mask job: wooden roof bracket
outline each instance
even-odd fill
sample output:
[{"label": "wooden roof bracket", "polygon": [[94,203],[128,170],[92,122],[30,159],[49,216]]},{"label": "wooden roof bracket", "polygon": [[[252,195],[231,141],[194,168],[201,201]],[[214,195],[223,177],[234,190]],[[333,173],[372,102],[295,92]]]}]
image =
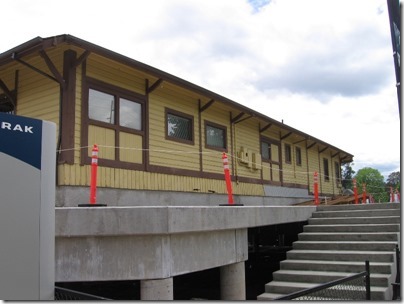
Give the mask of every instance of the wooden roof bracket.
[{"label": "wooden roof bracket", "polygon": [[243,112],[240,113],[235,117],[231,119],[231,123],[233,124],[237,123],[237,121],[243,117],[245,113]]},{"label": "wooden roof bracket", "polygon": [[290,136],[290,134],[291,136],[293,132],[291,132],[287,133],[287,134],[283,136],[282,135],[280,139],[283,140]]},{"label": "wooden roof bracket", "polygon": [[[27,67],[40,74],[60,84],[60,85],[64,85],[64,81],[59,72],[56,71],[58,75],[59,76],[56,77],[54,74],[54,76],[50,75],[43,71],[28,63],[17,57],[17,56],[14,52],[12,55],[12,59]],[[52,69],[49,66],[45,59],[44,57],[44,59],[45,61],[52,72],[53,73]],[[53,63],[52,64],[53,68],[55,68],[56,69]],[[60,76],[61,79],[56,78]],[[48,56],[49,62],[50,60]]]},{"label": "wooden roof bracket", "polygon": [[158,80],[147,89],[147,93],[149,94],[153,92],[155,90],[162,84],[164,80],[161,78],[158,79]]},{"label": "wooden roof bracket", "polygon": [[74,65],[75,69],[77,67],[85,61],[91,53],[90,51],[86,50],[84,50],[86,51],[82,53],[77,59]]},{"label": "wooden roof bracket", "polygon": [[4,93],[7,97],[12,103],[14,107],[16,103],[15,101],[15,97],[12,95],[14,95],[11,90],[9,90],[5,83],[4,83],[1,78],[0,81],[0,87],[4,92]]},{"label": "wooden roof bracket", "polygon": [[325,151],[329,148],[327,145],[326,147],[320,150],[319,149],[319,154]]},{"label": "wooden roof bracket", "polygon": [[261,128],[259,124],[259,132],[262,133],[267,130],[272,126],[272,123],[270,123],[268,124],[262,128]]},{"label": "wooden roof bracket", "polygon": [[64,87],[66,83],[62,76],[59,72],[56,67],[47,54],[44,50],[39,51],[39,52],[41,56],[44,60],[46,64],[56,79],[59,84],[63,87]]},{"label": "wooden roof bracket", "polygon": [[318,143],[314,142],[313,143],[307,146],[306,147],[307,151],[308,150],[313,147]]},{"label": "wooden roof bracket", "polygon": [[331,155],[331,158],[333,158],[340,154],[340,152],[336,152],[335,154]]},{"label": "wooden roof bracket", "polygon": [[201,108],[200,104],[201,106],[201,101],[199,104],[199,113],[201,113],[208,109],[211,105],[212,106],[215,101],[216,100],[212,99],[210,101],[203,106]]},{"label": "wooden roof bracket", "polygon": [[301,140],[293,143],[294,145],[305,141],[308,139],[305,138]]},{"label": "wooden roof bracket", "polygon": [[237,124],[249,119],[253,117],[253,115],[249,115],[249,116],[239,120],[235,121],[234,124]]}]

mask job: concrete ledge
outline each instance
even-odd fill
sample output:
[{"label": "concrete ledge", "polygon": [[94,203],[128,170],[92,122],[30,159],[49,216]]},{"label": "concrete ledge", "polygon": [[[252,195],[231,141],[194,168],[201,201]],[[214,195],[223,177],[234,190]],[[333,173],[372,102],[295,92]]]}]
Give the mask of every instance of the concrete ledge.
[{"label": "concrete ledge", "polygon": [[58,207],[55,212],[56,230],[56,237],[67,236],[94,236],[170,234],[179,233],[211,231],[218,230],[237,229],[303,221],[307,220],[315,210],[316,206],[292,206],[280,207],[246,206],[218,207],[193,206],[189,207],[181,206],[147,207],[107,207],[94,208],[78,207]]}]

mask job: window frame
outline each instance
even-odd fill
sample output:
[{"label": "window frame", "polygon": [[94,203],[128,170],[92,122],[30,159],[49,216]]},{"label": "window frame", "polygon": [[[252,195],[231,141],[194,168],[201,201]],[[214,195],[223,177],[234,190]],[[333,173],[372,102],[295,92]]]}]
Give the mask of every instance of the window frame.
[{"label": "window frame", "polygon": [[292,149],[290,144],[285,143],[284,145],[285,149],[285,163],[290,164],[292,163]]},{"label": "window frame", "polygon": [[329,168],[329,163],[327,158],[323,158],[323,165],[324,179],[327,183],[328,182],[330,181]]},{"label": "window frame", "polygon": [[[113,130],[115,135],[115,159],[98,158],[99,165],[116,168],[143,170],[145,169],[145,153],[143,153],[142,163],[135,163],[123,161],[120,160],[120,142],[120,132],[128,133],[141,136],[142,138],[142,149],[144,149],[146,144],[146,126],[147,96],[118,87],[90,77],[86,77],[83,83],[82,96],[82,106],[81,113],[82,117],[81,140],[81,145],[86,147],[93,144],[88,142],[89,130],[89,126],[91,125]],[[89,95],[90,89],[96,90],[114,96],[115,116],[115,120],[113,124],[89,118]],[[119,98],[123,98],[127,100],[132,101],[141,105],[141,130],[140,130],[119,125]],[[88,155],[88,149],[81,149],[80,160],[81,165],[91,164],[91,156]]]},{"label": "window frame", "polygon": [[339,162],[338,161],[334,161],[334,165],[336,181],[337,184],[341,183],[341,167]]},{"label": "window frame", "polygon": [[302,157],[301,148],[296,146],[295,148],[295,152],[296,164],[298,166],[302,166]]},{"label": "window frame", "polygon": [[[280,154],[281,150],[280,149],[280,142],[275,140],[264,136],[260,136],[260,145],[261,150],[260,150],[262,161],[268,162],[271,163],[278,165],[281,165],[282,161],[282,158]],[[262,145],[261,145],[263,142],[267,143],[269,146],[274,145],[278,147],[278,152],[279,160],[277,161],[273,160],[272,157],[272,149],[271,147],[271,152],[270,159],[269,159],[262,157]]]},{"label": "window frame", "polygon": [[[166,107],[165,110],[165,139],[168,140],[184,144],[193,145],[195,145],[195,136],[194,131],[195,133],[194,126],[194,116]],[[182,139],[177,137],[171,136],[168,135],[168,116],[169,114],[177,116],[181,118],[186,119],[190,121],[190,134],[192,138],[190,140]]]},{"label": "window frame", "polygon": [[[228,151],[227,136],[227,127],[223,125],[218,124],[207,120],[204,120],[204,126],[205,144],[205,148],[222,152],[226,152]],[[220,147],[209,145],[207,141],[207,126],[223,130],[224,136],[224,147]]]},{"label": "window frame", "polygon": [[[88,125],[90,124],[115,130],[116,131],[122,131],[135,134],[144,136],[145,122],[145,96],[131,92],[125,90],[108,84],[101,84],[94,80],[88,80],[87,83],[86,94],[87,92],[85,109],[86,111],[86,117],[88,120]],[[89,118],[89,90],[91,89],[114,96],[114,123],[109,123],[94,119]],[[120,98],[128,100],[141,105],[141,128],[140,130],[120,125]]]}]

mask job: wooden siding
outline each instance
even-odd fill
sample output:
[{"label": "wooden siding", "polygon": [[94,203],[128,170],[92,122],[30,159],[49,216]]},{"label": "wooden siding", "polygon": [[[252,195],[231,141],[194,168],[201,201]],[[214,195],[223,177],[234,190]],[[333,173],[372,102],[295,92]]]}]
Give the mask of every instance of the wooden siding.
[{"label": "wooden siding", "polygon": [[146,83],[145,81],[146,77],[141,73],[135,70],[124,65],[99,56],[92,53],[87,60],[87,70],[86,72],[87,76],[125,89],[131,91],[141,94],[145,95]]},{"label": "wooden siding", "polygon": [[[226,193],[226,185],[224,179],[220,181],[217,180],[185,176],[164,174],[133,170],[110,168],[99,166],[97,174],[97,185],[100,187],[105,187],[123,189],[148,190],[175,191],[187,192],[220,193]],[[58,175],[59,185],[89,186],[90,182],[90,174],[91,166],[87,165],[83,166],[62,164],[64,165],[59,165]],[[247,195],[264,195],[262,186],[248,183],[238,183],[232,182],[233,186],[234,194]]]},{"label": "wooden siding", "polygon": [[[149,154],[150,164],[160,166],[172,168],[193,170],[198,171],[200,167],[199,162],[199,149],[198,114],[198,107],[197,102],[184,95],[180,94],[173,90],[172,86],[165,85],[161,88],[159,88],[149,95]],[[166,123],[165,108],[175,109],[177,111],[193,117],[193,144],[189,144],[166,139]]]},{"label": "wooden siding", "polygon": [[205,122],[212,122],[216,124],[220,125],[226,128],[226,139],[227,154],[229,162],[229,169],[232,173],[232,163],[231,146],[230,119],[229,112],[224,109],[218,107],[214,104],[200,115],[202,120],[201,127],[201,134],[202,142],[201,140],[202,150],[202,168],[204,172],[218,173],[223,174],[223,168],[222,153],[225,151],[220,151],[220,149],[212,149],[206,147],[206,137]]},{"label": "wooden siding", "polygon": [[124,132],[119,133],[120,139],[119,137],[120,146],[122,147],[119,151],[119,160],[122,161],[143,164],[143,152],[141,148],[143,145],[142,141],[143,141],[142,136]]},{"label": "wooden siding", "polygon": [[89,143],[88,148],[88,156],[91,156],[93,145],[96,144],[100,146],[98,156],[101,159],[106,159],[115,160],[116,156],[115,155],[115,131],[113,130],[96,126],[90,125],[88,128],[88,139]]},{"label": "wooden siding", "polygon": [[[19,80],[17,110],[16,112],[18,115],[34,117],[40,119],[51,121],[58,124],[59,120],[60,87],[58,83],[47,78],[41,75],[37,72],[25,66],[19,69]],[[53,62],[58,70],[62,70],[63,61],[62,50],[58,49],[53,49],[47,52],[48,56],[52,58]],[[40,57],[34,57],[26,61],[31,65],[50,75],[52,75],[43,59]]]},{"label": "wooden siding", "polygon": [[[260,179],[261,175],[261,162],[260,139],[258,129],[258,123],[251,119],[249,119],[234,125],[235,141],[235,151],[239,152],[237,154],[238,160],[236,163],[235,161],[237,175],[242,176],[253,178]],[[254,165],[253,160],[253,154],[259,155],[258,160],[258,164]],[[243,162],[241,153],[240,155],[239,151],[243,150],[247,159]]]}]

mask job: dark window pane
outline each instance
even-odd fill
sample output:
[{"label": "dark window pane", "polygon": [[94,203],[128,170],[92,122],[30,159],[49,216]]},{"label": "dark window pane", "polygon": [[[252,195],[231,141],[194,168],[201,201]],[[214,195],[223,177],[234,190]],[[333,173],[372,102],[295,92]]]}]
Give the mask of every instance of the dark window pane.
[{"label": "dark window pane", "polygon": [[289,163],[291,162],[291,146],[287,144],[285,144],[285,161]]},{"label": "dark window pane", "polygon": [[225,139],[225,130],[220,128],[217,128],[212,126],[206,125],[206,142],[207,146],[210,146],[220,148],[226,148]]},{"label": "dark window pane", "polygon": [[128,100],[121,98],[120,101],[119,118],[120,122],[120,126],[122,126],[138,130],[141,130],[142,121],[141,114],[141,105],[138,103]]},{"label": "dark window pane", "polygon": [[113,124],[115,123],[114,114],[114,107],[115,109],[114,101],[114,97],[115,96],[91,89],[89,91],[89,118],[100,121]]},{"label": "dark window pane", "polygon": [[296,148],[296,163],[297,165],[301,165],[302,164],[301,157],[301,149],[297,147]]},{"label": "dark window pane", "polygon": [[261,142],[261,151],[262,157],[263,159],[267,159],[269,160],[271,159],[270,150],[270,144],[269,144],[266,142]]},{"label": "dark window pane", "polygon": [[323,159],[324,173],[324,177],[326,181],[329,181],[329,174],[328,159],[323,158],[325,159]]},{"label": "dark window pane", "polygon": [[175,137],[176,138],[185,140],[192,141],[192,124],[191,119],[189,119],[172,114],[168,113],[170,114],[167,114],[167,135],[171,137]]}]

